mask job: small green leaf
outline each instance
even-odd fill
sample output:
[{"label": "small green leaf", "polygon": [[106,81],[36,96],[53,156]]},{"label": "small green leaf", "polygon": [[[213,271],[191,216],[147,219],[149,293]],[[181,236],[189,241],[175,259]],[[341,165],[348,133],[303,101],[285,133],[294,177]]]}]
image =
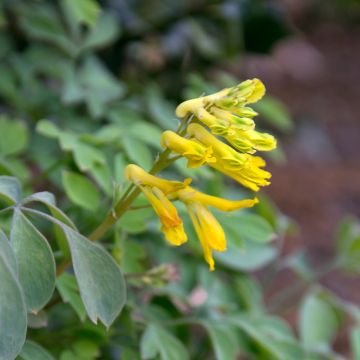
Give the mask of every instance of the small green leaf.
[{"label": "small green leaf", "polygon": [[190,358],[186,349],[182,343],[168,331],[161,327],[160,325],[150,324],[147,328],[145,332],[142,337],[140,346],[141,348],[141,357],[145,360],[155,358],[158,354],[161,360],[185,360]]},{"label": "small green leaf", "polygon": [[339,325],[336,314],[332,306],[326,301],[316,294],[308,294],[301,305],[299,329],[301,338],[304,344],[307,348],[318,349],[327,349],[335,336]]},{"label": "small green leaf", "polygon": [[119,23],[116,17],[111,13],[102,12],[98,17],[97,21],[94,26],[90,29],[88,34],[85,37],[82,50],[95,49],[101,48],[109,44],[115,40],[118,36],[120,31],[119,27]]},{"label": "small green leaf", "polygon": [[55,360],[55,358],[46,350],[38,344],[34,342],[33,341],[27,340],[24,345],[19,356],[20,356],[21,359],[26,360]]},{"label": "small green leaf", "polygon": [[26,309],[21,288],[13,272],[1,253],[0,254],[0,276],[1,280],[0,303],[0,358],[5,360],[10,359],[14,359],[21,349],[25,341],[27,324],[26,313]]},{"label": "small green leaf", "polygon": [[55,285],[55,261],[50,247],[47,241],[43,236],[25,216],[21,211],[15,209],[13,217],[10,237],[10,241],[17,261],[19,273],[19,280],[23,290],[27,307],[29,311],[36,312],[42,308],[48,301],[53,293]]},{"label": "small green leaf", "polygon": [[123,140],[123,145],[126,153],[130,160],[137,164],[138,165],[148,170],[150,170],[152,163],[152,157],[148,147],[142,142],[129,137],[125,137]]},{"label": "small green leaf", "polygon": [[0,135],[1,133],[0,142],[0,154],[7,155],[12,155],[20,153],[25,149],[28,143],[28,133],[27,129],[21,121],[11,120],[4,116],[0,116]]},{"label": "small green leaf", "polygon": [[351,342],[351,346],[353,359],[360,359],[360,326],[358,325],[352,329],[351,332],[351,336],[350,338]]},{"label": "small green leaf", "polygon": [[63,171],[62,177],[64,188],[66,193],[72,202],[90,211],[96,211],[100,204],[100,196],[98,191],[91,181],[82,175],[73,172]]},{"label": "small green leaf", "polygon": [[21,197],[21,189],[19,181],[16,178],[7,176],[0,176],[0,198],[1,198],[11,205],[16,203],[20,201]]},{"label": "small green leaf", "polygon": [[63,227],[65,232],[71,249],[72,261],[76,278],[79,286],[81,296],[90,319],[96,324],[99,318],[108,328],[114,320],[118,316],[124,305],[126,297],[126,285],[122,274],[119,268],[111,256],[99,245],[91,242],[80,234],[67,227]]},{"label": "small green leaf", "polygon": [[232,325],[230,325],[213,321],[201,321],[202,324],[206,329],[210,337],[211,341],[214,351],[217,360],[235,360],[239,354],[240,350],[239,345],[239,340],[236,335],[237,335],[236,331]]},{"label": "small green leaf", "polygon": [[263,118],[269,122],[272,125],[281,131],[288,132],[292,130],[294,125],[289,112],[285,106],[278,100],[269,96],[267,96],[253,106],[255,110],[259,112]]},{"label": "small green leaf", "polygon": [[241,251],[229,242],[226,252],[217,253],[219,252],[214,253],[215,260],[225,266],[229,267],[230,269],[244,271],[254,271],[259,269],[263,267],[276,258],[277,254],[277,250],[273,247],[252,242],[246,242],[245,249]]},{"label": "small green leaf", "polygon": [[234,234],[235,236],[247,241],[251,241],[259,243],[266,243],[274,239],[275,236],[273,228],[271,226],[265,219],[258,215],[254,214],[243,214],[235,213],[233,214],[220,214],[220,216],[217,215],[221,223],[225,225],[229,230],[234,238]]},{"label": "small green leaf", "polygon": [[86,318],[86,311],[80,296],[79,289],[76,280],[74,276],[68,273],[64,273],[57,279],[56,286],[60,294],[63,301],[69,303],[83,322]]},{"label": "small green leaf", "polygon": [[88,24],[86,25],[93,26],[96,22],[97,18],[100,12],[100,8],[96,0],[78,0],[74,1],[70,0],[63,0],[63,3],[66,7],[69,13],[71,13],[79,23]]},{"label": "small green leaf", "polygon": [[36,131],[40,134],[47,137],[52,138],[57,138],[60,136],[61,132],[56,125],[55,125],[51,122],[47,120],[41,120],[37,123],[36,127]]}]

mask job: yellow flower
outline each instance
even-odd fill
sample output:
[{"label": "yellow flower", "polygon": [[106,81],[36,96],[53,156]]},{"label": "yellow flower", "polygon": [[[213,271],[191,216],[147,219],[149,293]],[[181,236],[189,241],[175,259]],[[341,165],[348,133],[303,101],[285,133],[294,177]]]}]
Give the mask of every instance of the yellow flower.
[{"label": "yellow flower", "polygon": [[125,172],[127,179],[131,181],[140,188],[151,204],[154,210],[158,216],[162,225],[161,229],[164,234],[167,241],[176,246],[180,245],[187,241],[187,236],[184,230],[182,221],[178,214],[176,207],[172,203],[165,194],[170,194],[186,186],[190,182],[187,180],[184,182],[170,181],[159,178],[149,174],[139,167],[133,164],[129,164],[126,168]]},{"label": "yellow flower", "polygon": [[257,203],[258,199],[250,199],[235,201],[228,200],[205,194],[187,186],[186,188],[179,190],[176,194],[179,199],[186,204],[188,212],[204,253],[204,257],[209,266],[210,270],[214,271],[215,265],[212,254],[213,250],[222,252],[226,250],[226,241],[223,229],[213,214],[209,211],[208,206],[214,207],[223,211],[232,211],[237,209],[250,207]]},{"label": "yellow flower", "polygon": [[214,94],[209,95],[186,101],[179,105],[176,110],[176,115],[181,118],[184,117],[190,113],[196,113],[196,109],[213,105],[219,108],[229,110],[231,109],[236,115],[240,111],[241,113],[240,107],[244,107],[246,104],[255,103],[263,97],[265,93],[265,85],[258,79],[250,79],[252,80],[247,80],[234,87],[224,89]]},{"label": "yellow flower", "polygon": [[187,179],[183,182],[179,181],[171,181],[160,178],[150,174],[144,170],[140,167],[134,164],[128,164],[125,170],[125,177],[136,185],[138,186],[142,185],[146,185],[152,187],[157,187],[165,194],[171,193],[176,191],[186,186],[191,183],[191,179]]},{"label": "yellow flower", "polygon": [[187,167],[192,168],[198,167],[206,163],[211,163],[216,161],[211,147],[207,147],[193,140],[186,139],[171,131],[166,131],[162,134],[161,141],[161,145],[171,150],[176,153],[181,155],[187,158],[188,162]]},{"label": "yellow flower", "polygon": [[261,169],[266,163],[261,157],[257,157],[246,154],[239,153],[229,146],[219,140],[199,124],[190,124],[187,129],[188,134],[192,137],[196,139],[205,146],[211,146],[215,157],[216,157],[216,162],[208,164],[209,165],[228,176],[232,178],[244,186],[249,188],[254,191],[258,191],[260,186],[264,186],[268,185],[271,174],[265,170]]},{"label": "yellow flower", "polygon": [[272,135],[255,131],[255,124],[252,118],[257,115],[256,111],[244,105],[258,101],[265,93],[265,88],[262,82],[257,79],[251,79],[243,82],[237,86],[225,89],[217,93],[184,102],[179,105],[176,112],[178,116],[184,116],[189,113],[195,115],[197,119],[209,128],[213,134],[222,136],[235,148],[242,152],[252,154],[258,150],[263,151],[268,151],[273,150],[276,146],[276,140]]},{"label": "yellow flower", "polygon": [[227,135],[225,136],[226,140],[238,150],[247,153],[253,153],[257,150],[262,151],[268,151],[272,150],[276,147],[277,143],[275,138],[271,135],[266,133],[261,133],[257,131],[253,130],[244,131],[236,129],[232,129],[232,131],[229,131]]}]

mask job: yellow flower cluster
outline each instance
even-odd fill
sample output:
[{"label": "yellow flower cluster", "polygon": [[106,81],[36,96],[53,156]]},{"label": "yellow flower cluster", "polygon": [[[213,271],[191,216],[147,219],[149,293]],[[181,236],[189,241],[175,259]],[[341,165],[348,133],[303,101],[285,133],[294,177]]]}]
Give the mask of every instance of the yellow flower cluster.
[{"label": "yellow flower cluster", "polygon": [[[162,134],[161,145],[172,152],[187,159],[189,168],[195,168],[206,164],[228,176],[244,186],[254,191],[258,191],[260,187],[268,185],[271,174],[263,169],[265,162],[261,157],[251,155],[257,150],[268,151],[276,148],[276,141],[273,136],[256,131],[253,118],[258,114],[247,105],[258,101],[265,93],[265,87],[259,79],[251,79],[243,82],[236,87],[228,88],[214,94],[186,101],[179,105],[176,110],[177,117],[190,119],[183,137],[173,131],[166,131]],[[165,180],[148,173],[136,165],[130,164],[126,170],[126,178],[140,188],[153,207],[160,219],[165,237],[172,245],[180,245],[187,241],[187,236],[184,230],[182,221],[172,201],[179,200],[185,204],[189,215],[204,252],[204,257],[209,266],[210,270],[214,270],[214,263],[212,251],[226,251],[226,243],[224,231],[208,207],[213,207],[222,211],[233,211],[238,209],[251,207],[258,202],[257,198],[233,201],[205,194],[196,190],[190,186],[191,178],[182,182]],[[225,138],[229,145],[218,139],[216,135]]]}]

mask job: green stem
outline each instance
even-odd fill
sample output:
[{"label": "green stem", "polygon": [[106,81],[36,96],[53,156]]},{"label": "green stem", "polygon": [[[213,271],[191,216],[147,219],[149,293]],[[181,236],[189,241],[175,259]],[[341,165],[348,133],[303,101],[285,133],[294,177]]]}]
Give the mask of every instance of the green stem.
[{"label": "green stem", "polygon": [[[107,231],[111,227],[117,222],[120,218],[129,208],[133,202],[138,196],[140,194],[140,190],[132,184],[129,187],[121,198],[115,206],[107,215],[103,221],[88,237],[90,240],[95,241],[102,237]],[[155,174],[162,170],[178,159],[179,157],[176,156],[172,158],[168,158],[171,153],[171,150],[165,149],[158,157],[154,163],[149,173],[151,174]],[[192,120],[193,116],[182,119],[176,132],[181,135],[182,135],[186,132],[186,128],[189,122]]]}]

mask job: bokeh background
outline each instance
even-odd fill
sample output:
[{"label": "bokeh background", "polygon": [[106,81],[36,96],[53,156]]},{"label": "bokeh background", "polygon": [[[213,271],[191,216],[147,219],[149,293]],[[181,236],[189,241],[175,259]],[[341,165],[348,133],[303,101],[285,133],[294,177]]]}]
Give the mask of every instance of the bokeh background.
[{"label": "bokeh background", "polygon": [[[259,78],[266,84],[268,97],[258,105],[260,127],[279,137],[279,149],[268,156],[269,168],[273,175],[272,184],[264,192],[280,211],[292,220],[292,230],[281,247],[282,255],[299,254],[306,247],[306,261],[316,268],[325,264],[334,256],[337,226],[346,217],[360,217],[360,85],[360,4],[358,0],[130,0],[103,0],[98,2],[109,15],[93,33],[80,45],[80,35],[68,20],[62,6],[67,1],[4,1],[0,9],[0,111],[10,116],[23,119],[33,125],[41,119],[53,119],[57,125],[79,132],[91,132],[99,129],[100,125],[126,113],[137,122],[139,116],[163,129],[170,128],[174,125],[174,106],[182,100],[254,77]],[[54,157],[54,141],[45,142],[34,135],[28,155],[20,152],[21,162],[2,145],[0,161],[1,174],[16,175],[36,191],[48,187],[57,194],[61,194],[57,170],[51,168]],[[319,280],[343,300],[360,304],[359,277],[336,269]],[[140,146],[137,155],[132,152],[136,140],[151,146],[158,141],[145,131],[129,145],[124,144],[125,157],[133,161],[151,162],[150,151]],[[274,301],[279,291],[289,288],[297,276],[286,267],[272,282],[266,296]],[[90,174],[107,197],[112,195],[106,171],[91,169]],[[70,206],[66,209],[80,224],[80,229],[88,229],[98,220],[94,214],[78,215]],[[349,356],[349,344],[345,327],[335,343],[335,350],[344,355]],[[282,312],[280,300],[275,309],[295,326],[298,314],[290,305]],[[102,147],[109,136],[104,133],[102,138],[84,138],[89,144]],[[126,96],[126,109],[113,107],[113,103]],[[304,289],[300,287],[293,294],[296,301],[300,299]],[[114,168],[121,169],[125,160],[120,155]],[[61,160],[77,169],[78,163],[67,158]],[[49,181],[40,174],[50,166]],[[38,132],[51,138],[51,131],[45,128]],[[48,146],[49,153],[44,153],[40,146]],[[215,182],[207,186],[217,192]],[[4,134],[7,121],[2,120]],[[27,169],[23,163],[31,163]]]}]

